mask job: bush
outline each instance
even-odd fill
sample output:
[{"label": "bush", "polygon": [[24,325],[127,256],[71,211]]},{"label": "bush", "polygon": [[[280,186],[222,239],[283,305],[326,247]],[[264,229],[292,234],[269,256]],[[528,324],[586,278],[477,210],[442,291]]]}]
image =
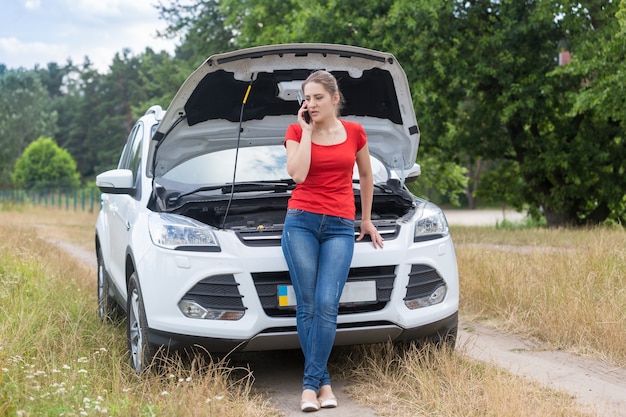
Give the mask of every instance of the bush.
[{"label": "bush", "polygon": [[80,175],[77,170],[77,165],[75,161],[68,151],[59,147],[53,139],[40,136],[37,140],[28,145],[23,154],[17,160],[12,178],[13,182],[28,190],[37,190],[47,188],[61,188],[65,189],[78,187],[80,183]]}]

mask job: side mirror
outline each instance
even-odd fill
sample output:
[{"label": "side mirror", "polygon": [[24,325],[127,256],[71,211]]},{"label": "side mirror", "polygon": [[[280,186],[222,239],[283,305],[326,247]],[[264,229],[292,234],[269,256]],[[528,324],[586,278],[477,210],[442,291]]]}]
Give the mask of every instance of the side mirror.
[{"label": "side mirror", "polygon": [[116,194],[125,194],[134,195],[136,192],[134,181],[134,177],[132,171],[127,169],[113,169],[115,170],[110,170],[97,175],[96,180],[96,184],[102,193]]}]

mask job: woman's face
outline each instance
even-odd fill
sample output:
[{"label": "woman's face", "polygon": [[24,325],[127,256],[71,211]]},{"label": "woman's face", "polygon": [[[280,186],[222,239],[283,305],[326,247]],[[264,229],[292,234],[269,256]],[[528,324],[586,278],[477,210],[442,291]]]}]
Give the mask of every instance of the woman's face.
[{"label": "woman's face", "polygon": [[328,118],[335,117],[336,115],[336,108],[339,98],[338,94],[331,95],[322,84],[314,82],[308,82],[304,88],[304,94],[308,110],[312,120],[316,122],[320,122]]}]

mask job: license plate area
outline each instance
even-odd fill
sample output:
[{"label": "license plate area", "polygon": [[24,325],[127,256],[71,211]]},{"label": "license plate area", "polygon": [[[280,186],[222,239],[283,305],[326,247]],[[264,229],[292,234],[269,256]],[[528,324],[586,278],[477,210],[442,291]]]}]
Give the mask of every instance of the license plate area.
[{"label": "license plate area", "polygon": [[[376,285],[376,281],[369,281],[352,281],[345,284],[340,301],[340,306],[345,305],[364,304],[377,303]],[[292,285],[278,285],[277,289],[278,297],[278,306],[282,308],[287,308],[297,306],[295,292]]]}]

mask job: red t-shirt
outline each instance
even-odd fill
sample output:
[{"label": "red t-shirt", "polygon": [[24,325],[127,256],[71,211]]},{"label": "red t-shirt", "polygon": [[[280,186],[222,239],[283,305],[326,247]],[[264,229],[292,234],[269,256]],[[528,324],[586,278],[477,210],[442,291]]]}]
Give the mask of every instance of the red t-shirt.
[{"label": "red t-shirt", "polygon": [[[366,134],[362,126],[358,123],[340,120],[346,130],[347,138],[344,142],[335,145],[325,146],[312,143],[311,152],[311,165],[307,176],[304,182],[296,185],[288,204],[289,209],[299,209],[314,213],[336,216],[354,220],[356,212],[352,182],[353,173],[357,152],[365,146],[367,142]],[[302,135],[302,129],[299,124],[293,124],[288,127],[284,140],[293,140],[299,143]]]}]

